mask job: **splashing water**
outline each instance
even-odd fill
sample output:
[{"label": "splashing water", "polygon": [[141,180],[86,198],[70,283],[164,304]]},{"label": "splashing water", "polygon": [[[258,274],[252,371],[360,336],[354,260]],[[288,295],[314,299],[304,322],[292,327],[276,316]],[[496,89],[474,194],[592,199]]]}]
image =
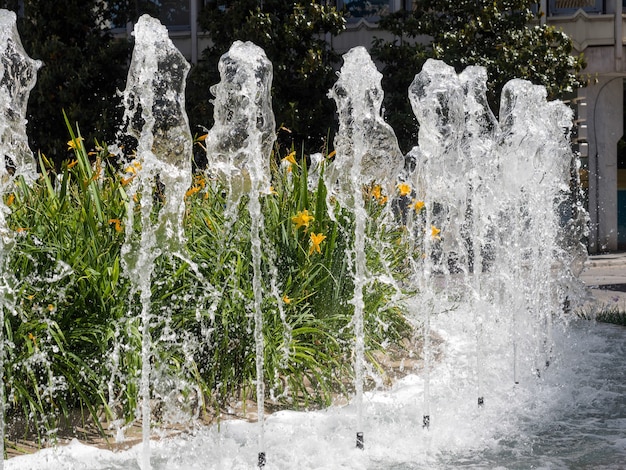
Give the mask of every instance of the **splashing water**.
[{"label": "splashing water", "polygon": [[26,108],[29,94],[35,84],[37,71],[42,62],[31,59],[24,50],[16,26],[16,15],[12,12],[0,9],[0,224],[0,369],[2,380],[0,387],[0,451],[2,458],[0,469],[4,468],[5,394],[4,371],[5,348],[4,327],[4,311],[12,311],[13,284],[7,264],[7,256],[13,245],[13,234],[7,226],[6,217],[10,210],[5,203],[4,196],[12,187],[16,178],[23,178],[27,184],[37,179],[36,164],[29,146],[26,131]]},{"label": "splashing water", "polygon": [[341,206],[354,212],[354,244],[351,255],[353,264],[354,296],[351,302],[354,307],[353,321],[355,336],[354,361],[357,416],[356,425],[357,447],[363,448],[363,391],[365,350],[364,337],[364,289],[368,281],[365,248],[365,229],[367,214],[361,194],[364,185],[377,183],[391,191],[404,162],[393,129],[382,120],[381,111],[383,96],[381,85],[382,75],[377,70],[365,48],[356,47],[343,56],[344,61],[338,80],[329,94],[336,102],[339,118],[339,129],[335,139],[336,159],[324,175],[328,192],[328,207],[332,214],[334,205],[330,200],[335,197]]},{"label": "splashing water", "polygon": [[[167,30],[158,20],[144,14],[135,25],[135,45],[124,93],[125,117],[126,131],[138,141],[135,164],[137,177],[133,181],[129,190],[129,207],[127,211],[126,240],[122,252],[126,273],[132,284],[132,292],[140,294],[142,343],[142,363],[140,387],[143,449],[139,460],[142,470],[150,470],[151,378],[151,281],[156,258],[165,251],[177,251],[183,246],[184,238],[183,232],[184,196],[191,183],[191,166],[192,140],[184,104],[185,80],[190,67],[180,52],[170,41]],[[141,227],[141,237],[137,245],[133,238],[135,199],[140,203]],[[154,210],[154,186],[159,181],[163,204],[158,210],[158,219],[155,225],[151,220]]]},{"label": "splashing water", "polygon": [[[155,260],[163,253],[182,249],[184,195],[191,182],[191,136],[184,108],[184,80],[190,67],[169,41],[167,31],[158,21],[144,15],[135,27],[136,44],[124,94],[126,133],[136,138],[135,178],[130,185],[126,241],[123,248],[124,267],[141,302],[142,365],[140,386],[143,444],[117,455],[75,444],[9,460],[7,468],[61,469],[168,468],[249,468],[256,452],[258,467],[265,466],[265,452],[271,448],[273,468],[403,468],[496,467],[518,462],[520,467],[610,464],[626,457],[624,435],[623,367],[613,361],[626,349],[622,332],[610,327],[581,328],[562,313],[566,295],[574,305],[579,289],[575,274],[583,249],[579,241],[584,214],[564,224],[559,211],[570,199],[569,176],[575,164],[567,138],[572,113],[560,102],[548,103],[543,89],[517,79],[505,86],[498,121],[487,105],[485,69],[471,66],[459,75],[443,62],[428,61],[409,88],[409,99],[420,124],[418,145],[408,154],[406,166],[393,132],[381,117],[381,76],[363,47],[347,52],[337,83],[329,94],[337,104],[339,119],[335,160],[323,167],[330,213],[343,222],[331,199],[355,219],[350,265],[353,276],[355,399],[350,406],[309,413],[281,412],[264,417],[263,301],[269,294],[279,299],[275,268],[263,264],[274,255],[265,247],[261,197],[270,191],[270,153],[275,137],[271,98],[272,65],[258,46],[237,41],[219,63],[221,82],[213,87],[216,123],[207,138],[208,174],[227,188],[226,227],[233,227],[239,204],[245,200],[250,218],[258,423],[233,421],[180,438],[150,443],[151,331],[151,286]],[[419,291],[408,303],[412,321],[423,327],[423,365],[387,390],[364,391],[365,345],[363,335],[364,296],[373,278],[366,265],[366,251],[375,241],[365,236],[368,219],[362,189],[378,183],[391,195],[400,179],[410,186],[414,204],[398,197],[385,213],[385,223],[403,223],[417,254],[406,261],[412,270],[403,283]],[[0,120],[1,149],[15,165],[14,173],[0,165],[2,192],[14,174],[35,179],[34,166],[23,129],[26,100],[39,64],[25,57],[15,33],[15,18],[0,11],[0,46],[8,45],[1,61],[0,102],[7,111]],[[1,205],[2,257],[10,246],[11,237],[4,220],[9,208]],[[357,446],[364,450],[363,433],[368,432],[367,452],[356,451],[349,433],[356,421]],[[7,277],[3,276],[1,310],[10,309],[6,302]],[[571,439],[577,439],[577,456],[571,457]],[[263,284],[264,270],[272,275],[269,287]],[[141,226],[140,238],[133,237],[133,226]],[[137,203],[140,220],[133,221]],[[156,185],[161,201],[154,199]]]},{"label": "splashing water", "polygon": [[[271,181],[270,166],[270,155],[275,138],[275,122],[271,104],[271,88],[273,69],[263,50],[249,42],[236,41],[220,59],[219,66],[221,81],[210,90],[215,97],[215,124],[207,138],[207,172],[224,182],[229,192],[226,210],[226,217],[232,225],[242,195],[247,193],[251,232],[254,306],[254,333],[256,361],[256,384],[258,431],[258,467],[264,467],[266,462],[264,402],[265,398],[264,365],[263,312],[262,306],[264,291],[262,283],[262,235],[264,224],[260,201],[261,195],[269,193]],[[281,319],[285,320],[278,291],[274,287],[271,294],[278,300]],[[271,275],[275,279],[276,274],[274,268]],[[290,344],[287,338],[285,344]]]}]

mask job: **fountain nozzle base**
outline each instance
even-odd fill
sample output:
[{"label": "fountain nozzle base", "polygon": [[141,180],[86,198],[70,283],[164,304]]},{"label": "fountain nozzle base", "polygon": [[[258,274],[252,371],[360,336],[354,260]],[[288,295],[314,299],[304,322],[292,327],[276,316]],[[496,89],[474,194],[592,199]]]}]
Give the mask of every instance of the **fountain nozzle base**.
[{"label": "fountain nozzle base", "polygon": [[266,463],[266,456],[265,452],[259,452],[258,455],[258,468],[264,468]]},{"label": "fountain nozzle base", "polygon": [[430,416],[428,415],[424,415],[423,418],[423,428],[428,429],[430,424]]},{"label": "fountain nozzle base", "polygon": [[356,448],[362,450],[364,449],[364,436],[363,432],[357,432],[356,435]]}]

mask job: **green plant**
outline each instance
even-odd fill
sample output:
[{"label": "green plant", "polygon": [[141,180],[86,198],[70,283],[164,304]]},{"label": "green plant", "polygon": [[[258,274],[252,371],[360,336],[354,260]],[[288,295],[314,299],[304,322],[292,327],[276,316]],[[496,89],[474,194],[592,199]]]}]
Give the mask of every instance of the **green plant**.
[{"label": "green plant", "polygon": [[[121,247],[140,230],[138,217],[128,218],[128,210],[141,210],[141,197],[131,205],[125,188],[141,169],[139,161],[120,168],[103,143],[89,152],[81,136],[68,125],[74,158],[57,169],[40,153],[41,178],[31,187],[19,180],[8,199],[10,227],[16,232],[15,245],[8,262],[15,274],[13,311],[5,317],[5,332],[10,344],[6,357],[7,416],[15,431],[38,432],[42,441],[64,422],[71,422],[78,409],[82,419],[99,425],[104,420],[114,420],[116,426],[125,426],[136,420],[141,366],[140,300],[122,269]],[[186,194],[185,244],[176,252],[157,255],[151,284],[152,390],[155,419],[164,425],[185,415],[214,417],[232,401],[252,398],[256,377],[252,306],[254,298],[248,196],[244,196],[229,215],[226,187],[198,173]],[[278,407],[318,407],[328,405],[336,394],[348,393],[352,379],[351,357],[353,341],[352,217],[349,210],[333,205],[334,219],[328,211],[326,190],[322,177],[327,158],[310,175],[304,156],[296,163],[295,152],[271,169],[273,185],[260,199],[265,226],[262,236],[262,265],[264,357],[268,399]],[[406,255],[404,227],[378,189],[362,188],[369,216],[367,266],[372,279],[365,291],[367,355],[376,366],[374,354],[410,334],[410,328],[404,316],[397,286],[377,280],[379,275],[402,277]],[[162,200],[157,188],[152,198],[157,213]]]}]

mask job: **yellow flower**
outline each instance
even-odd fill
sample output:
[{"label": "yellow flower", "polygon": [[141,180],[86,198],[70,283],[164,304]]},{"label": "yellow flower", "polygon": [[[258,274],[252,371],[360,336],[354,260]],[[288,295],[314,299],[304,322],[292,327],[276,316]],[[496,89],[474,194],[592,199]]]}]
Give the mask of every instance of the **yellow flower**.
[{"label": "yellow flower", "polygon": [[36,338],[30,331],[27,336],[29,340],[31,340],[32,341],[34,346],[37,347]]},{"label": "yellow flower", "polygon": [[278,194],[274,187],[272,186],[270,186],[269,189],[269,194],[273,195],[277,195]]},{"label": "yellow flower", "polygon": [[420,212],[425,206],[425,205],[424,201],[418,200],[414,200],[413,203],[413,207],[416,212]]},{"label": "yellow flower", "polygon": [[385,205],[387,203],[388,199],[388,197],[386,196],[382,196],[382,197],[378,199],[380,205]]},{"label": "yellow flower", "polygon": [[295,228],[296,230],[303,226],[308,229],[310,223],[314,220],[313,216],[309,214],[307,209],[303,209],[305,210],[299,212],[291,218],[293,224],[295,224]]},{"label": "yellow flower", "polygon": [[282,298],[283,302],[286,304],[290,304],[292,300],[286,295],[288,294],[284,294]]},{"label": "yellow flower", "polygon": [[142,168],[142,167],[140,162],[136,161],[134,161],[130,166],[125,169],[126,174],[127,173],[130,173],[134,175],[138,173],[136,172]]},{"label": "yellow flower", "polygon": [[122,231],[122,228],[120,219],[109,219],[108,222],[110,224],[114,224],[115,229],[118,233]]},{"label": "yellow flower", "polygon": [[194,178],[194,185],[201,186],[199,187],[204,188],[206,184],[205,180],[204,175],[200,174],[201,175],[196,175]]},{"label": "yellow flower", "polygon": [[77,150],[80,146],[80,142],[81,142],[85,139],[82,137],[77,137],[67,142],[68,148],[68,150]]},{"label": "yellow flower", "polygon": [[9,207],[13,204],[15,200],[15,196],[14,194],[10,194],[7,198],[6,202],[6,206]]},{"label": "yellow flower", "polygon": [[440,239],[439,233],[442,231],[436,227],[437,226],[431,225],[431,237],[434,239]]},{"label": "yellow flower", "polygon": [[67,168],[70,169],[77,165],[78,164],[78,160],[74,160],[69,163],[68,162]]},{"label": "yellow flower", "polygon": [[195,185],[188,189],[185,194],[185,198],[187,198],[200,191],[201,189],[201,187],[197,185]]},{"label": "yellow flower", "polygon": [[334,150],[330,152],[327,156],[328,160],[329,159],[333,158],[336,154],[336,151]]},{"label": "yellow flower", "polygon": [[313,254],[315,252],[321,254],[321,249],[320,245],[326,238],[326,236],[322,233],[316,234],[311,232],[310,237],[311,245],[309,251],[309,255]]},{"label": "yellow flower", "polygon": [[378,200],[382,197],[381,186],[379,185],[374,185],[371,191],[372,197],[373,197]]},{"label": "yellow flower", "polygon": [[47,307],[48,311],[50,311],[51,312],[55,310],[55,309],[54,305],[50,304],[49,303]]},{"label": "yellow flower", "polygon": [[411,192],[411,186],[408,184],[404,183],[400,183],[397,187],[399,191],[400,196],[403,197],[409,195]]},{"label": "yellow flower", "polygon": [[296,160],[295,159],[296,152],[294,151],[290,152],[285,158],[282,159],[283,162],[287,162],[293,165],[293,164],[297,164]]}]

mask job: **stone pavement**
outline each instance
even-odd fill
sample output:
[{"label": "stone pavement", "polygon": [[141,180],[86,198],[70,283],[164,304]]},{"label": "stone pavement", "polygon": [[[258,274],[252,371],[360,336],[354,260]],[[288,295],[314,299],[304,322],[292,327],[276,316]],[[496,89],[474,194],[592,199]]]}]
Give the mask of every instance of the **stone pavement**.
[{"label": "stone pavement", "polygon": [[626,311],[626,252],[622,252],[589,256],[579,277],[588,288],[593,296],[599,304],[608,308],[618,308],[622,311]]}]

